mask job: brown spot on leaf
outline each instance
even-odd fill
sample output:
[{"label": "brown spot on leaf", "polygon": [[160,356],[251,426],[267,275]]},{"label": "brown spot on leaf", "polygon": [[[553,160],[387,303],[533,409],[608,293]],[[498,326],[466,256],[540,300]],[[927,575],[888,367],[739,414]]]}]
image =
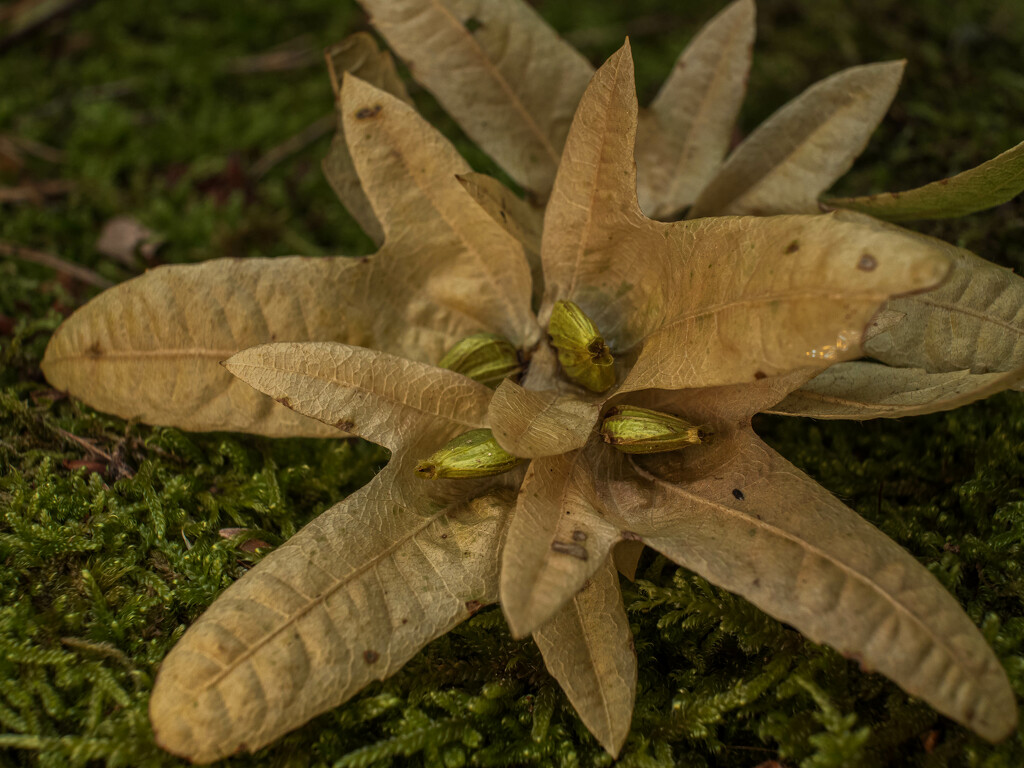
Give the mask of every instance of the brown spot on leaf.
[{"label": "brown spot on leaf", "polygon": [[641,541],[642,537],[638,534],[629,530],[625,530],[621,532],[620,536],[622,540]]},{"label": "brown spot on leaf", "polygon": [[98,342],[94,342],[87,348],[86,352],[86,356],[91,358],[95,358],[99,357],[103,355],[103,351]]},{"label": "brown spot on leaf", "polygon": [[471,33],[475,32],[483,26],[483,23],[478,19],[474,17],[469,17],[465,22],[464,27]]},{"label": "brown spot on leaf", "polygon": [[587,540],[587,534],[583,531],[578,529],[573,531],[572,536],[573,541],[578,542],[582,542]]},{"label": "brown spot on leaf", "polygon": [[755,379],[759,380],[763,379],[767,377],[767,374],[762,371],[758,370],[759,371],[755,371],[754,376]]},{"label": "brown spot on leaf", "polygon": [[373,650],[366,650],[363,654],[364,661],[367,665],[371,665],[377,662],[380,657],[379,653]]},{"label": "brown spot on leaf", "polygon": [[292,408],[291,402],[287,396],[283,396],[278,398],[274,398],[276,402],[283,406],[288,408]]},{"label": "brown spot on leaf", "polygon": [[360,120],[371,119],[377,116],[382,110],[382,106],[378,104],[371,107],[366,107],[362,108],[355,113],[355,117]]},{"label": "brown spot on leaf", "polygon": [[877,259],[872,255],[868,253],[864,253],[861,257],[857,264],[857,269],[864,271],[873,271],[878,265]]},{"label": "brown spot on leaf", "polygon": [[792,254],[796,252],[800,249],[800,244],[798,240],[794,240],[786,247],[785,252],[787,254]]},{"label": "brown spot on leaf", "polygon": [[551,548],[553,551],[571,556],[584,561],[588,560],[588,552],[580,543],[557,541],[552,541]]},{"label": "brown spot on leaf", "polygon": [[348,432],[352,432],[355,427],[355,423],[348,419],[342,419],[333,424],[336,428],[342,431]]},{"label": "brown spot on leaf", "polygon": [[736,500],[745,500],[745,494],[739,488],[735,488],[732,490],[732,494]]},{"label": "brown spot on leaf", "polygon": [[473,614],[477,612],[483,607],[483,603],[477,600],[470,600],[465,602],[465,606],[468,611]]}]

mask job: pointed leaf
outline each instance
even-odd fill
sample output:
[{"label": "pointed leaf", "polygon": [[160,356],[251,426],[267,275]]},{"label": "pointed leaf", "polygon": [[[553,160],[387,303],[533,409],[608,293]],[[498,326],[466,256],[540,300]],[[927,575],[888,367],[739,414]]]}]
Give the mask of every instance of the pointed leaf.
[{"label": "pointed leaf", "polygon": [[415,285],[432,300],[430,309],[418,303],[398,309],[399,318],[439,307],[471,316],[483,329],[503,335],[520,348],[528,347],[540,334],[532,312],[530,271],[521,245],[474,202],[455,176],[471,170],[452,145],[407,104],[347,74],[343,85],[341,100],[347,141],[365,192],[385,231],[385,249],[394,261],[387,264],[388,279]]},{"label": "pointed leaf", "polygon": [[823,202],[830,207],[857,211],[893,222],[926,219],[939,219],[960,217],[1006,203],[1024,191],[1024,141],[987,162],[951,177],[909,190],[846,198],[825,198]]},{"label": "pointed leaf", "polygon": [[281,407],[231,376],[219,363],[243,348],[272,340],[341,339],[370,344],[378,339],[369,321],[373,316],[346,302],[346,293],[356,298],[367,281],[367,265],[348,258],[282,258],[272,259],[217,260],[198,265],[162,266],[107,291],[76,311],[53,335],[41,366],[49,382],[95,408],[125,418],[197,431],[232,430],[275,436],[344,436],[341,432]]},{"label": "pointed leaf", "polygon": [[533,304],[538,306],[543,293],[543,277],[540,253],[544,210],[520,198],[495,178],[481,173],[467,173],[457,177],[466,190],[487,213],[522,245],[530,268],[533,287]]},{"label": "pointed leaf", "polygon": [[664,457],[648,505],[641,510],[649,527],[644,542],[716,584],[740,595],[816,642],[823,642],[891,678],[903,688],[989,740],[998,740],[1010,734],[1017,724],[1016,700],[1003,668],[972,621],[929,572],[900,547],[763,444],[749,431],[735,436],[734,457],[713,472],[691,480],[687,466],[677,483]]},{"label": "pointed leaf", "polygon": [[471,0],[360,0],[372,23],[397,54],[408,63],[413,77],[430,91],[472,139],[501,165],[517,183],[543,197],[549,191],[572,113],[593,72],[588,62],[553,31],[529,5],[521,0],[482,3]]},{"label": "pointed leaf", "polygon": [[431,450],[417,458],[424,458],[457,434],[487,426],[487,405],[492,393],[487,387],[455,372],[370,349],[326,342],[267,344],[241,351],[224,363],[227,370],[254,388],[297,412],[397,451],[411,440],[423,440],[422,431],[446,433],[446,439],[434,438]]},{"label": "pointed leaf", "polygon": [[[325,50],[325,56],[332,85],[337,100],[344,73],[348,72],[396,96],[406,103],[412,102],[395,68],[394,62],[389,53],[380,50],[370,33],[360,32]],[[383,240],[383,232],[361,187],[344,136],[343,122],[339,113],[338,129],[328,153],[322,161],[322,169],[326,178],[343,204],[365,232],[379,245]]]},{"label": "pointed leaf", "polygon": [[937,373],[931,373],[919,368],[897,368],[866,361],[854,361],[830,367],[767,412],[824,419],[849,419],[898,418],[950,410],[984,398],[1024,381],[1024,370],[1000,373],[975,374],[968,370]]},{"label": "pointed leaf", "polygon": [[425,488],[403,480],[412,473],[413,460],[396,459],[370,484],[317,518],[233,585],[195,622],[161,665],[149,707],[157,743],[167,750],[196,762],[210,762],[243,749],[253,751],[346,700],[370,682],[393,674],[428,642],[441,635],[496,598],[500,544],[511,494],[503,489],[473,500],[435,501],[425,495]]},{"label": "pointed leaf", "polygon": [[580,718],[606,751],[614,757],[618,755],[628,735],[634,705],[637,677],[636,657],[632,636],[622,602],[617,573],[609,557],[585,586],[553,618],[533,634],[549,672],[559,682]]},{"label": "pointed leaf", "polygon": [[641,114],[638,130],[637,156],[640,207],[651,218],[671,219],[692,203],[718,170],[729,147],[733,128],[745,93],[755,34],[755,5],[753,0],[736,0],[717,15],[701,30],[679,57],[673,70],[647,111]]},{"label": "pointed leaf", "polygon": [[[862,333],[875,311],[892,295],[936,286],[950,268],[947,255],[932,245],[889,230],[866,218],[854,223],[827,217],[779,217],[751,219],[719,218],[673,224],[669,240],[684,257],[672,260],[652,242],[631,261],[631,277],[593,258],[586,267],[602,276],[586,280],[592,294],[578,300],[582,307],[621,312],[628,325],[610,317],[604,326],[619,331],[614,344],[641,343],[639,357],[618,392],[654,388],[675,389],[749,382],[806,367],[822,367],[859,356]],[[624,307],[601,297],[614,295],[615,282],[632,282]]]},{"label": "pointed leaf", "polygon": [[888,109],[900,82],[905,62],[897,61],[851,67],[820,81],[776,112],[747,138],[730,156],[720,171],[704,190],[689,213],[690,217],[736,214],[770,215],[780,213],[812,213],[818,210],[818,197],[849,169]]},{"label": "pointed leaf", "polygon": [[536,459],[530,463],[511,520],[502,558],[501,603],[513,635],[519,637],[529,634],[547,621],[576,593],[607,558],[614,543],[620,539],[621,526],[615,521],[595,486],[596,479],[627,472],[623,455],[599,445],[592,449]]},{"label": "pointed leaf", "polygon": [[921,240],[945,251],[953,260],[953,268],[948,278],[936,289],[918,294],[892,299],[886,304],[888,319],[884,326],[874,330],[865,344],[865,353],[881,362],[900,367],[919,367],[931,372],[947,372],[968,369],[975,373],[1005,372],[1024,368],[1024,279],[1009,270],[942,241],[919,236]]},{"label": "pointed leaf", "polygon": [[496,390],[489,406],[488,417],[494,436],[503,448],[516,456],[531,458],[561,454],[583,447],[593,433],[600,408],[598,403],[582,401],[578,397],[561,395],[550,391],[539,392],[526,390],[506,378]]},{"label": "pointed leaf", "polygon": [[631,581],[635,581],[637,568],[645,547],[642,541],[625,540],[618,543],[613,547],[612,554],[613,561],[617,571]]}]

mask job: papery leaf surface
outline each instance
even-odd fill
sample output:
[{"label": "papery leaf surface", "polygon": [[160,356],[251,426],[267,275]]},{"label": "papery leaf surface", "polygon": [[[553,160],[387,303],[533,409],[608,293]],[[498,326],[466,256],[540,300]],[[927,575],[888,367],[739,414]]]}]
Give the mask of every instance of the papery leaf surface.
[{"label": "papery leaf surface", "polygon": [[845,419],[864,420],[878,418],[899,418],[948,410],[968,404],[1019,384],[1024,378],[1024,371],[988,373],[973,373],[969,370],[934,373],[918,368],[899,368],[867,361],[852,361],[831,366],[767,412],[795,416],[802,416],[820,419]]},{"label": "papery leaf surface", "polygon": [[370,682],[388,677],[431,641],[496,599],[501,538],[513,493],[509,489],[495,490],[475,499],[430,497],[426,482],[412,477],[414,461],[398,456],[370,484],[320,516],[235,583],[192,625],[161,665],[149,706],[157,743],[168,751],[196,762],[208,762],[245,750],[254,751],[350,697]]},{"label": "papery leaf surface", "polygon": [[343,84],[341,100],[346,138],[364,190],[384,229],[386,260],[378,257],[394,284],[412,284],[428,303],[415,302],[388,308],[399,322],[444,310],[461,313],[477,322],[481,329],[501,334],[522,349],[533,343],[540,334],[531,307],[531,273],[521,245],[477,205],[456,177],[472,170],[449,142],[410,107],[398,99],[348,74]]},{"label": "papery leaf surface", "polygon": [[607,482],[607,476],[629,472],[623,455],[598,444],[588,449],[535,459],[529,465],[510,523],[502,558],[501,603],[513,635],[519,637],[531,633],[547,621],[575,595],[608,557],[613,544],[620,539],[622,527],[598,490],[596,483]]},{"label": "papery leaf surface", "polygon": [[531,458],[561,454],[583,447],[593,433],[600,408],[599,403],[586,401],[572,395],[562,395],[553,391],[533,391],[527,390],[506,378],[497,388],[488,408],[488,416],[493,435],[503,448],[516,456]]},{"label": "papery leaf surface", "polygon": [[857,211],[893,222],[928,219],[956,218],[1006,203],[1024,191],[1024,141],[988,161],[953,176],[909,190],[854,197],[832,197],[823,199],[823,203],[830,207]]},{"label": "papery leaf surface", "polygon": [[338,437],[344,433],[281,407],[231,376],[219,363],[245,347],[273,340],[344,340],[367,345],[381,340],[359,298],[368,287],[369,266],[353,258],[291,258],[214,260],[203,264],[162,266],[106,291],[75,312],[53,335],[41,366],[49,382],[95,408],[128,419],[198,431],[231,430],[274,436]]},{"label": "papery leaf surface", "polygon": [[[393,451],[401,450],[411,441],[434,443],[423,459],[455,435],[487,426],[487,407],[492,393],[487,387],[455,372],[375,350],[329,342],[267,344],[241,351],[224,363],[227,370],[255,389],[268,395],[286,407],[334,427],[385,446]],[[430,436],[442,432],[450,437],[424,437],[424,431]],[[411,477],[410,482],[431,483],[426,480]]]},{"label": "papery leaf surface", "polygon": [[655,480],[650,503],[641,508],[637,527],[644,526],[644,542],[717,585],[741,595],[771,615],[790,624],[813,641],[826,643],[895,681],[907,691],[990,740],[1002,739],[1016,728],[1017,706],[1005,672],[976,626],[947,591],[911,555],[775,453],[747,429],[727,438],[735,441],[731,454],[713,473],[694,474],[685,457],[673,460],[667,453],[652,457],[644,465],[663,479]]},{"label": "papery leaf surface", "polygon": [[901,80],[905,62],[896,61],[851,67],[816,83],[772,115],[732,152],[721,169],[699,196],[688,215],[694,217],[736,214],[767,215],[782,213],[810,213],[818,211],[818,197],[848,170],[889,108]]},{"label": "papery leaf surface", "polygon": [[718,170],[729,147],[735,122],[745,94],[755,35],[755,3],[751,0],[736,0],[707,23],[680,55],[672,71],[648,109],[640,113],[636,158],[638,169],[638,195],[641,209],[652,218],[671,219],[692,203]]},{"label": "papery leaf surface", "polygon": [[618,755],[628,735],[634,706],[637,678],[637,664],[632,635],[624,609],[616,571],[610,559],[606,559],[583,588],[548,622],[532,635],[542,653],[547,669],[562,687],[583,723],[613,757]]},{"label": "papery leaf surface", "polygon": [[1024,368],[1024,279],[1014,272],[940,240],[917,236],[950,254],[954,266],[947,279],[934,290],[892,299],[886,303],[887,323],[869,332],[865,344],[865,354],[887,364],[900,367],[919,367],[931,372],[947,372],[968,369],[974,373],[1005,372]]},{"label": "papery leaf surface", "polygon": [[[366,32],[357,32],[325,50],[325,58],[336,100],[339,96],[344,73],[349,72],[363,80],[394,95],[408,104],[412,102],[388,52],[380,50],[372,35]],[[322,162],[322,170],[339,199],[364,231],[379,245],[383,240],[383,231],[361,187],[344,135],[343,123],[339,113],[339,126],[329,150]]]},{"label": "papery leaf surface", "polygon": [[565,298],[576,302],[593,321],[616,355],[640,355],[618,392],[652,388],[678,389],[749,382],[807,366],[822,366],[859,356],[862,331],[878,307],[892,295],[937,285],[949,268],[949,258],[941,249],[867,217],[829,216],[728,217],[665,224],[647,219],[637,208],[632,155],[637,108],[628,43],[600,68],[584,96],[571,129],[546,214],[542,249],[546,292],[539,316],[545,322],[555,301]]},{"label": "papery leaf surface", "polygon": [[486,151],[518,184],[545,197],[552,183],[562,147],[574,109],[594,70],[584,57],[562,39],[528,4],[520,0],[360,0],[372,23],[396,53],[408,63],[413,77],[430,91],[476,144]]},{"label": "papery leaf surface", "polygon": [[618,542],[613,548],[612,553],[613,562],[618,572],[631,581],[635,580],[638,566],[645,547],[642,541],[626,540]]},{"label": "papery leaf surface", "polygon": [[543,293],[543,276],[540,253],[544,210],[519,197],[497,179],[486,174],[476,172],[459,175],[458,179],[473,198],[490,216],[522,245],[530,267],[533,286],[533,303],[538,306]]}]

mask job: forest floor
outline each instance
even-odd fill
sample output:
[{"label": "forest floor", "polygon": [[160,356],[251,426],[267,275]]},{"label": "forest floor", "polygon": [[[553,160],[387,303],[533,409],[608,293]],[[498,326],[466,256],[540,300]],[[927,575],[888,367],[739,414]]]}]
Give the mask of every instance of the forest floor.
[{"label": "forest floor", "polygon": [[[253,540],[273,546],[372,476],[387,458],[383,450],[359,441],[274,440],[148,427],[100,414],[50,388],[38,370],[45,344],[61,320],[105,286],[129,279],[151,265],[231,257],[368,253],[373,247],[338,203],[318,168],[332,133],[332,95],[320,51],[367,23],[351,0],[179,0],[165,7],[131,0],[71,3],[68,14],[32,29],[31,14],[60,3],[0,3],[0,581],[0,765],[178,765],[155,746],[145,710],[157,666],[190,622],[258,557]],[[992,746],[832,650],[815,645],[747,604],[648,552],[636,583],[623,582],[641,668],[634,727],[620,763],[639,766],[1024,766],[1022,734]],[[849,194],[908,188],[972,166],[1024,140],[1024,5],[1014,0],[760,0],[758,40],[739,136],[814,81],[845,67],[875,60],[908,59],[904,84],[887,119],[838,191]],[[956,596],[1005,664],[1018,697],[1024,689],[1024,394],[1007,393],[950,413],[897,422],[835,423],[761,417],[756,428],[773,446],[916,556]],[[400,672],[257,754],[231,758],[226,766],[579,765],[608,761],[545,672],[533,642],[511,640],[499,610],[491,607],[434,643]],[[641,101],[649,100],[689,37],[723,4],[721,0],[541,1],[537,9],[597,64],[631,36]],[[918,227],[1020,272],[1024,264],[1024,200],[967,219]],[[454,140],[478,170],[495,170],[419,87],[412,89],[421,110]],[[100,233],[118,216],[150,238],[133,252],[102,247]],[[225,538],[230,527],[251,533]]]}]

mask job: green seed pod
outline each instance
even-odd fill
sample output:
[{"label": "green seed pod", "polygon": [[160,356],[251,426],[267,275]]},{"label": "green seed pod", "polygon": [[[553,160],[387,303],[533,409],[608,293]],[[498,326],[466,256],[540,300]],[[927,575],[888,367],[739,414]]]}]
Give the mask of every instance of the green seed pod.
[{"label": "green seed pod", "polygon": [[415,470],[419,476],[426,479],[449,478],[473,478],[500,474],[512,469],[525,460],[506,452],[497,442],[489,429],[475,429],[458,436],[426,459],[417,464]]},{"label": "green seed pod", "polygon": [[549,323],[548,330],[552,345],[557,349],[559,362],[569,379],[594,392],[604,392],[615,383],[614,361],[610,350],[595,326],[578,305],[570,301],[560,300],[555,303]]},{"label": "green seed pod", "polygon": [[447,351],[438,364],[440,368],[445,368],[462,374],[487,386],[494,388],[504,379],[520,372],[522,367],[516,348],[505,337],[488,333],[480,333],[464,338]]},{"label": "green seed pod", "polygon": [[709,434],[704,428],[693,425],[676,416],[661,412],[629,405],[620,405],[610,408],[601,426],[601,433],[605,441],[621,452],[633,454],[647,454],[671,451],[704,442]]}]

